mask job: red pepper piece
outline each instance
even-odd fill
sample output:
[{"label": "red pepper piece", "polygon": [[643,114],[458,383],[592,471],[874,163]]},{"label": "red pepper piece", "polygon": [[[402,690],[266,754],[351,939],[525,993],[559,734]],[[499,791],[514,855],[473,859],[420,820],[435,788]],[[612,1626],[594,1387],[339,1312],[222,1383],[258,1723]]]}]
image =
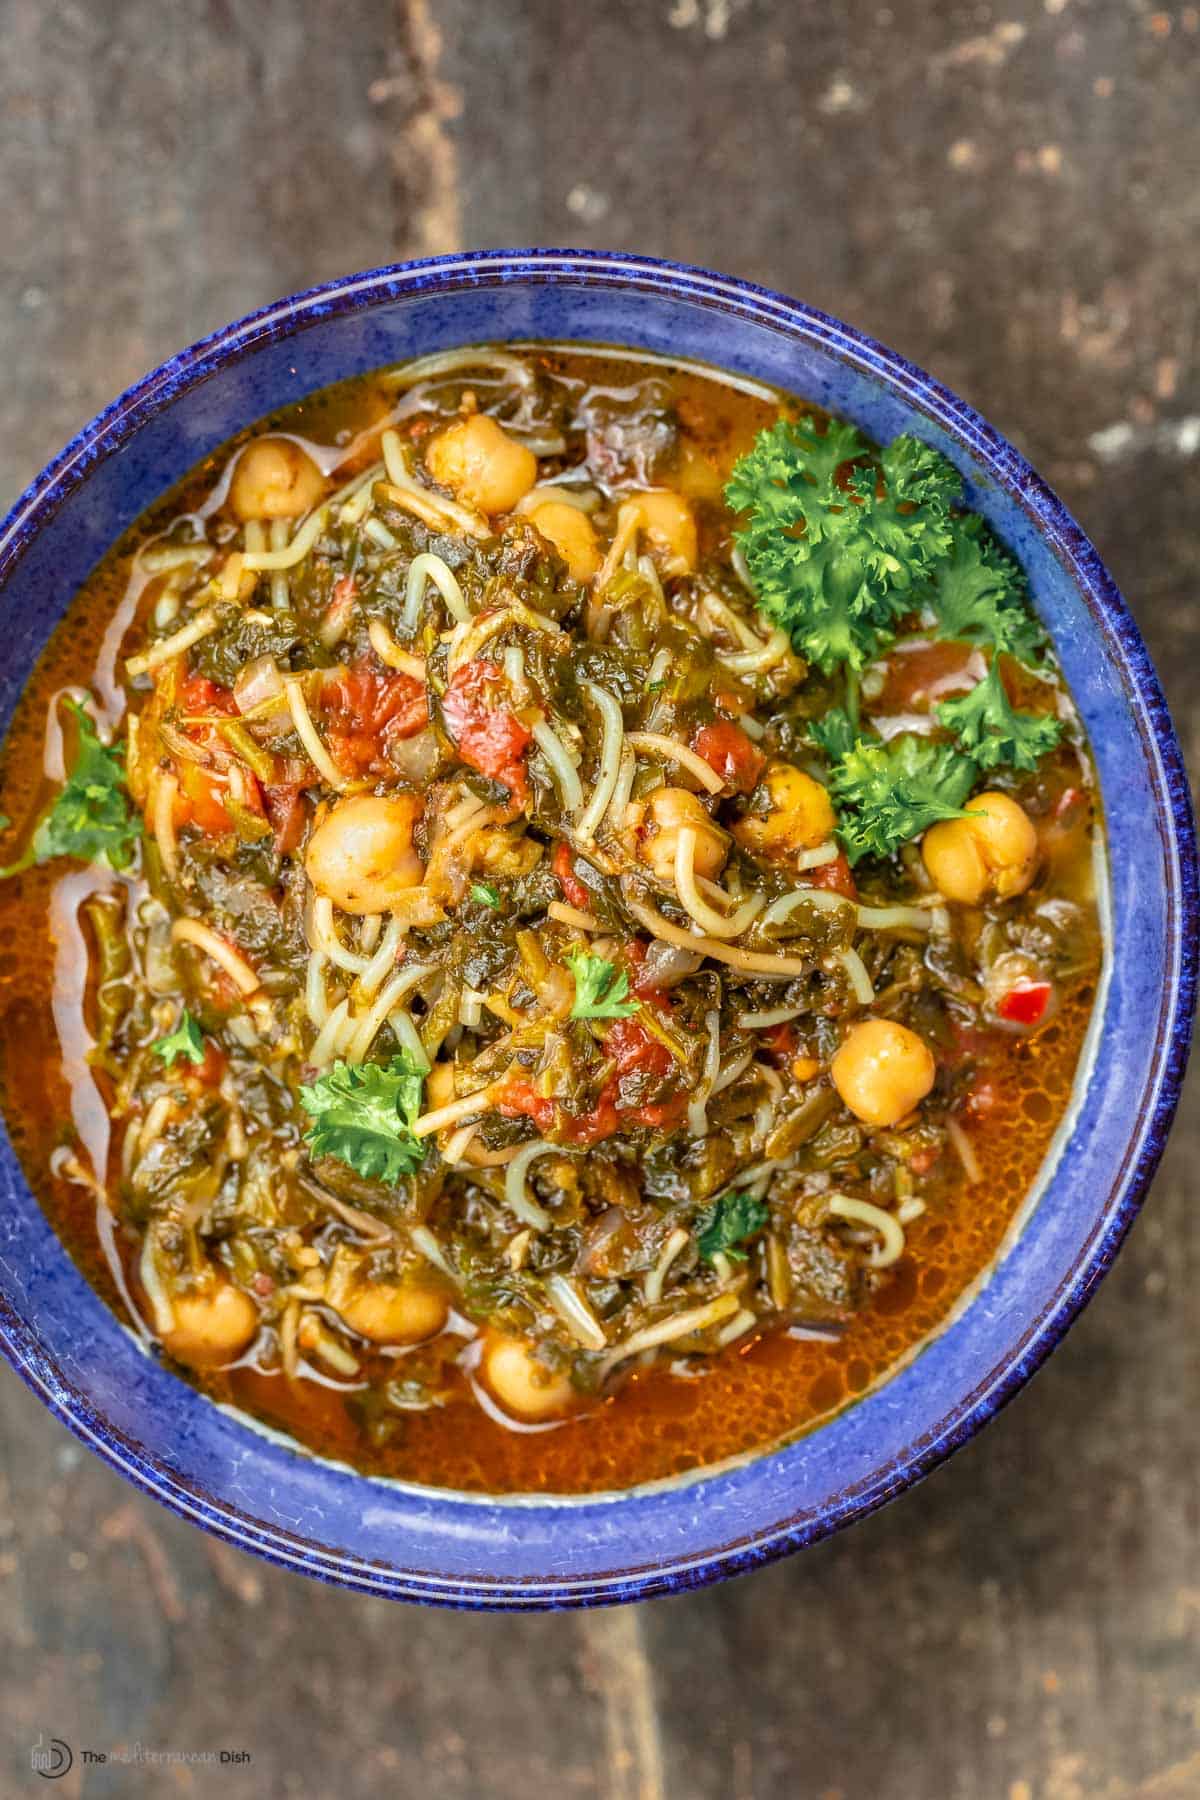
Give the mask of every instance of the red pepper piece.
[{"label": "red pepper piece", "polygon": [[1009,1022],[1028,1027],[1037,1025],[1044,1017],[1052,995],[1052,984],[1046,981],[1019,983],[1007,992],[996,1007],[999,1016]]}]

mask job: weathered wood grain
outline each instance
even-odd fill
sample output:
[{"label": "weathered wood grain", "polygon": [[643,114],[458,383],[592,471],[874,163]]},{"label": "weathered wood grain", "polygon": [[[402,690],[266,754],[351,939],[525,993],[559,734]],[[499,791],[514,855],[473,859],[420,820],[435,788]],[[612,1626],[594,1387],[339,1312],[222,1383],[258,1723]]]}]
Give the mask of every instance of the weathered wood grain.
[{"label": "weathered wood grain", "polygon": [[[810,0],[415,1],[334,8],[309,0],[6,2],[1,60],[0,491],[9,496],[91,411],[163,354],[253,304],[356,265],[468,243],[581,241],[691,258],[774,282],[866,327],[945,377],[1029,451],[1097,538],[1146,628],[1190,751],[1200,751],[1198,232],[1200,225],[1200,16],[1195,8],[1095,0],[821,6]],[[72,1444],[11,1377],[0,1381],[6,1484],[0,1509],[0,1793],[29,1791],[28,1747],[43,1729],[77,1743],[242,1744],[256,1756],[251,1774],[73,1772],[59,1791],[94,1796],[148,1790],[520,1797],[544,1791],[640,1800],[1184,1800],[1200,1793],[1200,1615],[1196,1292],[1200,1244],[1190,1177],[1200,1151],[1195,1084],[1144,1220],[1099,1298],[1028,1394],[924,1488],[832,1544],[740,1583],[623,1615],[519,1619],[422,1614],[313,1587],[213,1545],[135,1495]]]}]

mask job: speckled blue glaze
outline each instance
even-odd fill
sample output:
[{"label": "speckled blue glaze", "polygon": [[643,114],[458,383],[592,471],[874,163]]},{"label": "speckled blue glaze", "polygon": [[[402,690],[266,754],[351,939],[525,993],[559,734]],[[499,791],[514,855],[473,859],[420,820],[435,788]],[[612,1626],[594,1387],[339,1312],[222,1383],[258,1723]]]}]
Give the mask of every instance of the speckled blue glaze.
[{"label": "speckled blue glaze", "polygon": [[96,418],[35,481],[0,528],[0,572],[8,650],[0,677],[0,723],[6,724],[34,661],[80,580],[132,519],[197,460],[249,421],[332,381],[415,355],[482,339],[557,338],[620,343],[703,360],[795,390],[852,419],[878,440],[908,429],[937,444],[962,469],[969,498],[1022,559],[1095,746],[1110,836],[1113,961],[1090,1068],[1067,1141],[1025,1228],[964,1314],[886,1384],[824,1427],[780,1451],[687,1483],[588,1499],[485,1500],[371,1480],[315,1460],[221,1412],[141,1351],[69,1263],[27,1187],[7,1140],[0,1149],[0,1339],[7,1357],[54,1413],[124,1476],[186,1518],[287,1568],[364,1591],[455,1606],[552,1607],[624,1600],[698,1585],[755,1566],[821,1538],[916,1483],[1007,1401],[1060,1339],[1113,1261],[1160,1155],[1186,1060],[1196,979],[1196,855],[1187,781],[1158,681],[1131,617],[1087,538],[1020,455],[963,402],[899,357],[826,316],[758,287],[698,270],[629,257],[578,252],[498,251],[380,269],[286,300],[218,333],[162,365]]}]

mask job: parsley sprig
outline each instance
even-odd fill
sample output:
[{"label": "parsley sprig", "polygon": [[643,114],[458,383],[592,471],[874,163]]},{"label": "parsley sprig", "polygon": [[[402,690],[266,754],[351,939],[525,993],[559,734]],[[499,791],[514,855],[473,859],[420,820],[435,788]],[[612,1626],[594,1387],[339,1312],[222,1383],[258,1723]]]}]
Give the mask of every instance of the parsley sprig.
[{"label": "parsley sprig", "polygon": [[725,492],[729,505],[747,517],[735,536],[762,610],[789,630],[797,651],[827,674],[842,666],[861,672],[892,639],[898,622],[916,607],[918,592],[951,548],[950,506],[962,490],[954,467],[936,451],[911,437],[900,437],[880,453],[878,467],[866,442],[853,427],[832,420],[822,432],[809,417],[782,421],[762,432],[751,450],[736,463]]},{"label": "parsley sprig", "polygon": [[628,973],[609,961],[581,950],[567,952],[566,961],[575,980],[576,992],[570,1015],[573,1019],[616,1019],[630,1017],[640,1011],[637,1002],[627,1002],[629,987]]},{"label": "parsley sprig", "polygon": [[934,582],[920,598],[934,613],[939,637],[979,644],[1028,663],[1044,643],[1044,633],[1030,608],[1024,575],[1016,563],[999,549],[979,515],[964,515],[955,517],[948,558],[937,566]]},{"label": "parsley sprig", "polygon": [[887,744],[860,739],[833,770],[829,786],[840,810],[839,834],[852,865],[868,854],[887,857],[899,844],[917,836],[934,823],[963,815],[963,803],[976,780],[976,765],[949,744],[939,744],[914,736],[902,736]]},{"label": "parsley sprig", "polygon": [[11,876],[62,855],[90,862],[102,862],[117,870],[128,867],[141,830],[125,787],[121,752],[101,742],[94,723],[86,709],[71,697],[64,702],[76,722],[77,742],[76,757],[65,784],[39,822],[23,856],[0,872],[0,878]]},{"label": "parsley sprig", "polygon": [[1026,771],[1035,770],[1041,758],[1058,744],[1062,728],[1058,719],[1050,715],[1021,712],[1012,706],[1003,681],[998,660],[994,658],[986,677],[963,696],[943,702],[936,708],[938,720],[955,735],[959,743],[980,770],[988,771],[1003,765]]},{"label": "parsley sprig", "polygon": [[411,1132],[421,1110],[425,1074],[407,1049],[384,1064],[353,1066],[339,1061],[322,1072],[313,1084],[300,1087],[300,1103],[313,1119],[305,1140],[312,1158],[335,1156],[363,1177],[394,1184],[417,1169],[425,1157],[426,1145]]},{"label": "parsley sprig", "polygon": [[732,1192],[721,1197],[697,1217],[695,1228],[698,1252],[703,1261],[712,1262],[718,1254],[724,1254],[736,1261],[746,1261],[746,1252],[740,1247],[758,1233],[769,1221],[769,1210],[765,1203],[747,1194]]},{"label": "parsley sprig", "polygon": [[195,1066],[204,1063],[206,1053],[203,1031],[198,1022],[185,1008],[175,1029],[154,1043],[153,1052],[163,1063],[169,1069],[182,1057]]}]

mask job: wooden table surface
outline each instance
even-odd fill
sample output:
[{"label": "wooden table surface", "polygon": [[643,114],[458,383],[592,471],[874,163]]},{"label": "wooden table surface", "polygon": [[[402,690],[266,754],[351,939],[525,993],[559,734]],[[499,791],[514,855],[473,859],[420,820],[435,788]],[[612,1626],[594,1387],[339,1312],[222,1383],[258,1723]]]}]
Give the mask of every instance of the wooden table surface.
[{"label": "wooden table surface", "polygon": [[[1200,12],[1147,0],[846,0],[611,0],[591,8],[561,0],[3,0],[0,180],[0,494],[6,502],[96,407],[170,351],[262,301],[360,266],[468,245],[573,242],[688,258],[777,285],[868,329],[944,378],[1008,432],[1068,500],[1107,557],[1148,635],[1189,751],[1200,726],[1200,375],[1197,352],[1200,197]],[[4,1443],[0,1489],[0,1794],[36,1789],[29,1751],[41,1732],[76,1746],[250,1750],[250,1768],[74,1766],[62,1794],[581,1796],[681,1800],[1178,1800],[1200,1794],[1197,1310],[1200,1126],[1193,1087],[1143,1220],[1102,1293],[1032,1388],[927,1485],[838,1539],[757,1575],[694,1596],[583,1616],[488,1617],[418,1611],[324,1589],[222,1548],[140,1497],[69,1439],[6,1369],[0,1382]]]}]

